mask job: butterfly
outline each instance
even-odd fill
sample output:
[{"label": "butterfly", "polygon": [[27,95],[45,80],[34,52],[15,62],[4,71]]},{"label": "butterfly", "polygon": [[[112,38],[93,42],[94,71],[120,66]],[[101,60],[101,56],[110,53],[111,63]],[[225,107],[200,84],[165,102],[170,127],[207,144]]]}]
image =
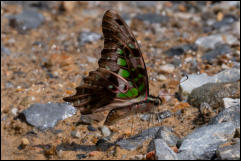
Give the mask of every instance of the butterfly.
[{"label": "butterfly", "polygon": [[88,76],[84,78],[82,84],[76,88],[76,93],[75,95],[63,98],[64,101],[73,103],[74,107],[79,107],[81,114],[90,114],[107,110],[111,110],[107,116],[104,125],[111,125],[115,123],[119,120],[127,116],[141,112],[149,112],[154,107],[161,105],[162,101],[160,97],[156,97],[149,95],[149,89],[148,76],[144,60],[139,46],[133,34],[127,25],[115,10],[107,10],[103,16],[102,25],[102,30],[104,37],[104,47],[101,52],[101,57],[98,61],[99,67],[96,71],[91,71]]}]

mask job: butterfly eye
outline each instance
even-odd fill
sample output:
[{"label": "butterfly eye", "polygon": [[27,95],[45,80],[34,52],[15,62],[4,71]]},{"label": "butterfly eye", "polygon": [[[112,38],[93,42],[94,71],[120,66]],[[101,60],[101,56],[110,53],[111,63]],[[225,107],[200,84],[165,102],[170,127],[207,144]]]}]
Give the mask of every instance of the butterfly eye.
[{"label": "butterfly eye", "polygon": [[154,104],[156,106],[158,106],[160,101],[158,100],[160,99],[155,99]]}]

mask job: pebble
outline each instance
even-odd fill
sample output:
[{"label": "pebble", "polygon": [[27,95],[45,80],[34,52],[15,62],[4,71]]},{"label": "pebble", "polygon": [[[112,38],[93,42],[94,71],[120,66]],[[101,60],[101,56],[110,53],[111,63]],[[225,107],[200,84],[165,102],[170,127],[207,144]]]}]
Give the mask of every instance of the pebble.
[{"label": "pebble", "polygon": [[17,116],[18,112],[18,109],[14,107],[14,108],[11,109],[12,114],[15,116]]},{"label": "pebble", "polygon": [[81,115],[79,123],[81,124],[88,125],[92,124],[93,120],[92,119],[89,115]]},{"label": "pebble", "polygon": [[76,157],[78,159],[83,159],[87,157],[87,155],[85,154],[77,154]]},{"label": "pebble", "polygon": [[197,51],[198,47],[196,44],[183,44],[185,45],[176,46],[169,49],[165,51],[164,50],[164,54],[169,56],[171,57],[176,55],[179,56],[184,54],[188,52],[189,51]]},{"label": "pebble", "polygon": [[211,35],[198,38],[195,42],[196,45],[205,49],[215,49],[217,44],[226,44],[231,45],[238,44],[239,42],[237,38],[232,35],[228,34],[214,34],[216,35]]},{"label": "pebble", "polygon": [[10,55],[11,54],[10,50],[3,45],[2,44],[1,42],[1,55],[6,54],[6,55]]},{"label": "pebble", "polygon": [[79,37],[78,38],[79,45],[81,46],[87,43],[91,43],[96,41],[100,39],[101,37],[101,35],[97,33],[93,32],[81,32]]},{"label": "pebble", "polygon": [[169,19],[169,17],[167,16],[156,14],[151,13],[148,13],[144,14],[137,14],[134,18],[138,19],[142,21],[147,22],[151,24],[156,23],[160,24],[164,24],[168,23]]},{"label": "pebble", "polygon": [[88,125],[87,128],[89,131],[96,131],[97,129],[92,126],[93,125]]},{"label": "pebble", "polygon": [[175,71],[175,66],[171,64],[164,64],[166,65],[161,65],[159,68],[161,72],[168,73],[173,73],[174,69]]},{"label": "pebble", "polygon": [[217,57],[218,56],[231,53],[232,51],[232,49],[227,45],[218,45],[215,49],[210,51],[206,53],[202,56],[202,60],[206,61],[210,61]]},{"label": "pebble", "polygon": [[165,75],[161,74],[160,73],[157,77],[158,80],[163,81],[167,80],[167,77]]},{"label": "pebble", "polygon": [[81,138],[81,133],[77,130],[71,132],[71,136],[73,136],[75,138]]},{"label": "pebble", "polygon": [[173,151],[165,142],[164,140],[160,139],[156,139],[154,140],[155,150],[155,159],[160,160],[176,160],[178,159],[176,153],[174,152]]},{"label": "pebble", "polygon": [[93,57],[87,56],[87,59],[89,63],[96,63],[97,61],[97,59]]},{"label": "pebble", "polygon": [[44,21],[44,16],[42,14],[35,10],[31,9],[25,9],[27,10],[23,10],[20,14],[9,16],[9,22],[10,26],[14,27],[15,28],[21,33],[25,33],[27,30],[34,29],[40,26]]},{"label": "pebble", "polygon": [[101,129],[101,132],[104,137],[110,136],[111,134],[111,133],[110,129],[106,126],[103,126],[99,129]]},{"label": "pebble", "polygon": [[28,139],[26,138],[22,138],[21,141],[21,145],[24,146],[31,144],[30,143]]},{"label": "pebble", "polygon": [[142,114],[140,117],[141,120],[144,121],[149,121],[151,116],[151,114]]}]

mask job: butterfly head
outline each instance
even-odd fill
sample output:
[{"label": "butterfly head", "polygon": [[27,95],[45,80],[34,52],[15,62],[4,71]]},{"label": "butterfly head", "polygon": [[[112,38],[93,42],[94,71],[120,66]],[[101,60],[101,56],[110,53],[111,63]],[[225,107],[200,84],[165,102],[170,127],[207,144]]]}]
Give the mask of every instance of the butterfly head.
[{"label": "butterfly head", "polygon": [[156,106],[158,106],[162,104],[162,101],[160,97],[150,96],[146,99],[150,102],[151,102]]}]

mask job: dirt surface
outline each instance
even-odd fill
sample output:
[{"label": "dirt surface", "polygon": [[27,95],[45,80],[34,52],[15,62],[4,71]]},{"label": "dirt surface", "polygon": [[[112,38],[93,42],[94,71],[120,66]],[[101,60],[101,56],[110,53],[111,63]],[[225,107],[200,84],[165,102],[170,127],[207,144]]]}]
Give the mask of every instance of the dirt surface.
[{"label": "dirt surface", "polygon": [[[131,15],[135,13],[146,13],[153,12],[155,7],[141,9],[137,7],[133,7],[129,6],[128,2],[116,3],[102,2],[90,3],[80,2],[64,3],[56,2],[46,9],[37,9],[44,16],[45,20],[38,28],[30,30],[23,34],[9,25],[9,19],[5,16],[19,13],[23,10],[23,6],[18,4],[3,4],[1,10],[1,43],[12,52],[8,55],[1,54],[1,159],[21,159],[25,160],[38,159],[78,159],[77,154],[86,154],[82,159],[129,159],[134,156],[140,154],[146,154],[148,139],[141,148],[133,151],[122,149],[118,147],[112,147],[106,151],[101,151],[83,152],[71,150],[67,151],[56,151],[57,145],[64,144],[95,145],[101,132],[97,128],[103,125],[103,121],[92,125],[98,130],[93,132],[87,130],[87,125],[76,125],[81,115],[78,111],[76,115],[59,122],[52,130],[41,131],[17,119],[16,116],[31,105],[35,103],[64,102],[62,98],[71,95],[75,93],[75,89],[89,72],[97,69],[101,50],[103,47],[103,38],[91,43],[87,43],[82,46],[79,45],[78,40],[80,33],[86,29],[102,35],[101,24],[103,15],[106,10],[111,8],[116,10],[122,15],[124,14]],[[165,23],[165,31],[160,35],[155,32],[145,32],[148,27],[143,21],[132,19],[130,26],[141,46],[149,77],[150,94],[157,96],[160,94],[164,101],[162,105],[158,107],[157,112],[168,110],[174,113],[181,110],[181,118],[175,115],[166,119],[159,123],[157,122],[140,121],[140,117],[135,115],[121,120],[116,124],[109,127],[113,133],[110,141],[115,141],[118,139],[128,137],[153,126],[164,126],[172,128],[175,134],[181,138],[185,136],[199,125],[194,122],[198,115],[198,109],[189,105],[188,103],[178,101],[173,95],[177,92],[180,78],[186,73],[206,73],[210,75],[215,74],[222,70],[222,67],[218,61],[222,61],[228,68],[234,65],[229,62],[230,58],[224,56],[213,64],[203,63],[201,59],[203,52],[199,50],[187,53],[182,55],[178,58],[182,65],[169,73],[159,69],[160,65],[168,64],[172,63],[174,58],[166,56],[162,52],[172,47],[184,44],[192,44],[199,37],[206,35],[208,34],[201,32],[202,25],[196,21],[182,20],[178,20],[173,12],[166,12],[170,19],[167,25]],[[186,58],[196,58],[198,69],[193,69],[191,63],[183,63]],[[70,133],[74,130],[80,131],[80,138],[74,138]],[[160,4],[165,8],[172,8],[173,3],[168,2]],[[184,5],[180,5],[178,12],[184,13],[188,12]],[[188,33],[188,37],[180,37],[176,36],[175,32],[184,33]],[[162,80],[158,79],[159,74],[165,75],[166,79]],[[88,60],[88,57],[95,58],[94,62]],[[195,16],[200,16],[199,13],[194,13]],[[239,46],[234,48],[239,51]],[[106,116],[106,111],[101,115]],[[237,55],[234,59],[240,59]]]}]

